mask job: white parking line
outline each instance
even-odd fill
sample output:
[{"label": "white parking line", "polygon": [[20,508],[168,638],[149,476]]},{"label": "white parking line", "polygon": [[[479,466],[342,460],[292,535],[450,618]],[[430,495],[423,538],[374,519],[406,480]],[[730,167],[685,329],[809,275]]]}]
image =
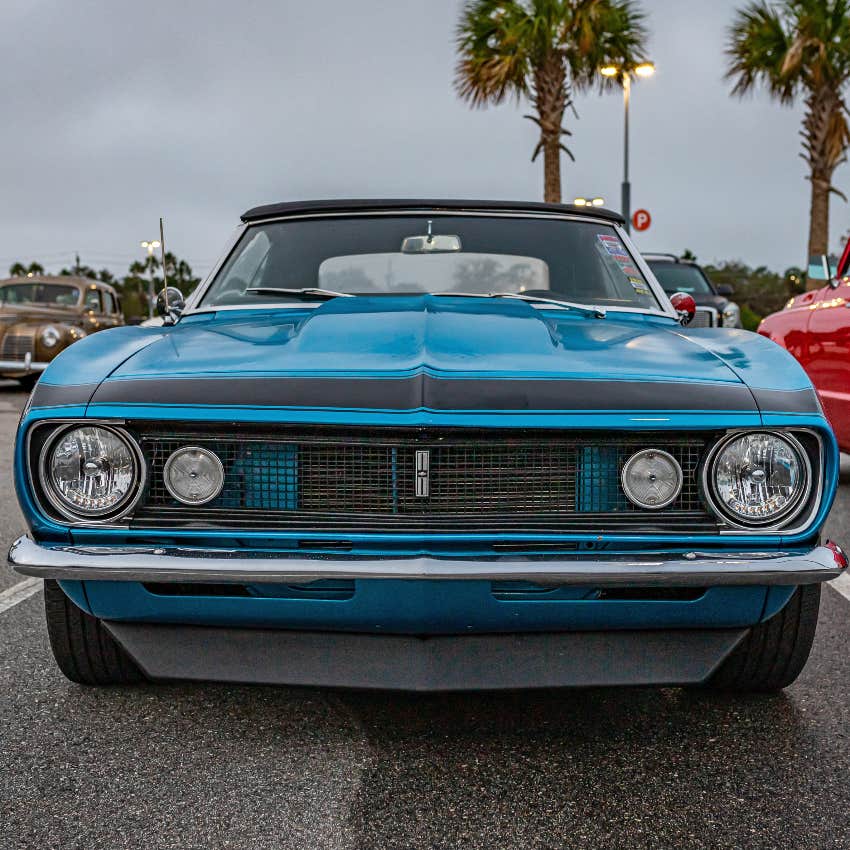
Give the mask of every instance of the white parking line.
[{"label": "white parking line", "polygon": [[838,592],[847,599],[850,600],[850,574],[845,572],[837,578],[830,582],[830,585]]},{"label": "white parking line", "polygon": [[20,582],[0,593],[0,614],[31,597],[41,590],[43,586],[43,581],[39,578],[29,578]]}]

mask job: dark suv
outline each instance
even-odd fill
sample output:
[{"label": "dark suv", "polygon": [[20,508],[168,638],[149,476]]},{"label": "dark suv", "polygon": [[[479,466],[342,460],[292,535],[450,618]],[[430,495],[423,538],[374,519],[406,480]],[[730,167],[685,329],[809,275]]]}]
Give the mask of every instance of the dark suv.
[{"label": "dark suv", "polygon": [[714,285],[699,265],[694,261],[682,259],[673,254],[645,253],[643,257],[667,294],[671,295],[677,292],[683,292],[693,296],[697,306],[697,311],[689,327],[742,327],[739,306],[728,298],[735,293],[733,287],[727,284]]}]

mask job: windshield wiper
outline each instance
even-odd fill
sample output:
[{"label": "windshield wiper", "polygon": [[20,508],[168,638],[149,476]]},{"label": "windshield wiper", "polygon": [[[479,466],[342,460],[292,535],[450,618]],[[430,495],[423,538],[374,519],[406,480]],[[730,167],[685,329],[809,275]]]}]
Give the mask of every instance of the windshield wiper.
[{"label": "windshield wiper", "polygon": [[484,293],[441,292],[432,294],[439,296],[475,297],[486,298],[505,298],[537,303],[552,304],[576,311],[585,316],[602,319],[606,318],[607,312],[604,308],[596,306],[589,306],[568,301],[538,296],[527,295],[520,293],[502,293],[498,292]]},{"label": "windshield wiper", "polygon": [[245,293],[254,293],[264,295],[284,295],[304,298],[319,299],[327,300],[338,297],[356,297],[351,293],[347,293],[331,290],[319,288],[287,288],[265,287],[251,287],[244,289]]}]

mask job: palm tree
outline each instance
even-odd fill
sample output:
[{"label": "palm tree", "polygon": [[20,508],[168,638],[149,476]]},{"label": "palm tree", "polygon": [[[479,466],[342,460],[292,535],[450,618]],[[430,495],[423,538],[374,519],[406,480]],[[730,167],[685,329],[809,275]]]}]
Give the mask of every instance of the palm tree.
[{"label": "palm tree", "polygon": [[616,79],[600,77],[597,70],[604,65],[615,65],[627,71],[643,61],[647,35],[643,14],[632,0],[466,0],[457,30],[458,60],[455,85],[459,96],[475,107],[500,104],[509,98],[529,98],[535,114],[526,116],[538,126],[540,135],[532,157],[534,162],[542,150],[544,157],[544,199],[557,204],[561,199],[560,151],[575,159],[561,139],[572,134],[563,125],[566,109],[574,109],[573,92],[597,86],[603,88],[617,83]]},{"label": "palm tree", "polygon": [[809,237],[809,256],[826,254],[828,247],[830,194],[834,193],[847,200],[834,186],[832,181],[835,168],[845,160],[850,137],[847,121],[847,108],[842,92],[850,77],[850,0],[783,0],[773,3],[763,1],[751,3],[739,11],[730,32],[727,54],[729,60],[727,78],[734,82],[733,93],[742,97],[760,85],[781,104],[792,105],[802,96],[805,110],[801,133],[803,151],[801,155],[808,165],[811,194]]}]

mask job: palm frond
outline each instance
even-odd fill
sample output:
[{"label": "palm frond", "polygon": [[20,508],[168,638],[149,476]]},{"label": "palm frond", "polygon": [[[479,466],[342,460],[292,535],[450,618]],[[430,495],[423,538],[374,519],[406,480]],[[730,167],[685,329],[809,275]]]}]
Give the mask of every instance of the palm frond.
[{"label": "palm frond", "polygon": [[[792,56],[789,62],[789,53],[792,48],[792,39],[785,29],[782,15],[772,6],[763,0],[751,3],[739,12],[730,30],[726,51],[728,62],[726,78],[733,82],[732,94],[742,96],[752,91],[759,85],[763,85],[773,97],[786,104],[792,102],[799,88],[800,77],[797,63]],[[795,52],[799,50],[800,46],[794,46]]]}]

